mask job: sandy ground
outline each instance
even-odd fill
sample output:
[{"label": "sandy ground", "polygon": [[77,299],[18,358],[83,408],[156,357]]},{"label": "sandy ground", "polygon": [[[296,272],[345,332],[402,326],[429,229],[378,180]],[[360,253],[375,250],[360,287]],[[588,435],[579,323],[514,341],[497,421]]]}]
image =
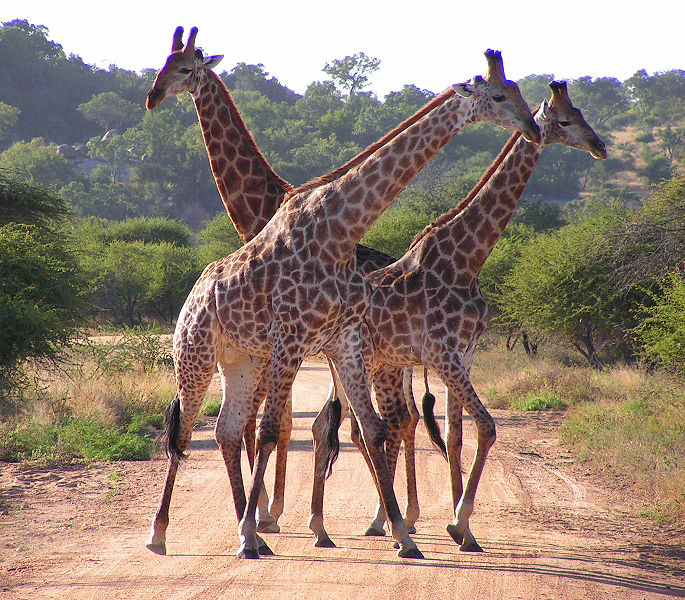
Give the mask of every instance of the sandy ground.
[{"label": "sandy ground", "polygon": [[[224,464],[212,436],[213,419],[198,423],[188,458],[178,475],[171,510],[166,557],[150,553],[144,545],[162,487],[166,460],[53,468],[0,463],[0,597],[4,599],[146,599],[235,598],[240,596],[296,598],[422,599],[453,598],[488,599],[647,599],[685,597],[685,550],[680,539],[635,516],[639,505],[607,481],[599,481],[571,458],[557,443],[557,415],[493,411],[498,425],[498,440],[491,452],[478,493],[470,528],[486,552],[478,554],[461,553],[444,530],[451,517],[447,465],[430,444],[420,423],[417,441],[417,465],[422,513],[414,538],[426,559],[406,561],[397,557],[390,538],[364,538],[377,499],[366,465],[350,441],[348,423],[341,428],[342,452],[327,486],[326,527],[338,548],[315,548],[307,524],[311,486],[312,446],[309,426],[322,403],[329,382],[325,363],[308,362],[296,379],[294,432],[289,456],[286,504],[279,534],[264,534],[276,555],[252,561],[236,559],[237,525]],[[476,435],[472,423],[465,422],[465,465],[470,465]],[[400,456],[396,490],[401,506],[404,502],[403,460]],[[272,463],[266,478],[271,486]]]}]

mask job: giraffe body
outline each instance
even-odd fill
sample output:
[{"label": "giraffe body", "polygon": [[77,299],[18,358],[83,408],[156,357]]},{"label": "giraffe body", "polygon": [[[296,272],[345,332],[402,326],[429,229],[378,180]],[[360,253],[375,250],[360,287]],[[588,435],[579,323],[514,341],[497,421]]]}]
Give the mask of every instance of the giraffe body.
[{"label": "giraffe body", "polygon": [[[404,256],[394,263],[366,276],[372,288],[371,305],[367,318],[373,343],[376,369],[383,365],[402,367],[420,365],[435,370],[447,386],[447,456],[450,466],[455,518],[448,531],[464,550],[481,550],[468,526],[477,485],[488,450],[495,438],[494,422],[479,400],[469,380],[469,374],[478,340],[488,325],[490,312],[478,284],[478,273],[505,229],[544,146],[555,142],[590,152],[596,158],[606,158],[605,146],[570,101],[564,83],[552,82],[553,98],[536,116],[541,132],[541,145],[532,144],[515,134],[472,194],[463,202],[418,234],[412,246]],[[478,448],[466,490],[462,488],[461,465],[462,408],[466,408],[478,427]],[[377,404],[394,401],[389,397],[380,397],[377,390]],[[383,521],[382,510],[377,518],[379,526]]]}]

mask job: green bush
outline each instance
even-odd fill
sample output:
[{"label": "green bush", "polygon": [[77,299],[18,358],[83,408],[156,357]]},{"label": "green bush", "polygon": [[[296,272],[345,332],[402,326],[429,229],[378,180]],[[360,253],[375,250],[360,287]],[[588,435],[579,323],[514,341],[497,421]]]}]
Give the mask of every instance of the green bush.
[{"label": "green bush", "polygon": [[567,403],[554,393],[547,391],[543,391],[539,393],[530,392],[523,397],[512,400],[511,408],[515,410],[532,411],[541,411],[551,409],[560,410],[567,407]]},{"label": "green bush", "polygon": [[[134,460],[144,460],[152,457],[153,441],[148,434],[143,435],[127,429],[107,425],[95,419],[79,419],[69,418],[58,424],[43,424],[33,421],[13,426],[4,425],[0,438],[0,460],[11,462],[33,460],[49,463],[65,464],[77,460],[91,461]],[[132,423],[129,428],[140,429],[141,423],[150,421],[141,417],[136,423]]]},{"label": "green bush", "polygon": [[221,408],[222,402],[221,398],[207,398],[203,403],[201,410],[201,413],[206,416],[218,416]]},{"label": "green bush", "polygon": [[638,326],[633,330],[641,346],[642,355],[650,362],[658,364],[677,371],[685,371],[685,281],[680,273],[675,272],[660,283],[658,293],[649,293],[654,303],[652,307],[642,306],[642,312],[644,317]]}]

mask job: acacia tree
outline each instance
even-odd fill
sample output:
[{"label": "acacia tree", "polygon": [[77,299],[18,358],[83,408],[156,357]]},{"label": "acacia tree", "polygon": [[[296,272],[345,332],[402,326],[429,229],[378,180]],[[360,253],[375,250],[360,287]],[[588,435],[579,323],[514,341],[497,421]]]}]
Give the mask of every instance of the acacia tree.
[{"label": "acacia tree", "polygon": [[342,59],[336,59],[325,65],[322,70],[344,89],[347,90],[348,96],[358,93],[369,85],[369,76],[373,74],[380,66],[380,59],[367,56],[364,52],[360,52]]}]

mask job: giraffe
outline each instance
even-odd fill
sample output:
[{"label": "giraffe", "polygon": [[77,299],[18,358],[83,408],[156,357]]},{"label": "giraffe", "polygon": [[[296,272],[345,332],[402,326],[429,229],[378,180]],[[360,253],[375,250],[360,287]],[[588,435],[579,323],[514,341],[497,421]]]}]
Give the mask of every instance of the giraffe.
[{"label": "giraffe", "polygon": [[[607,154],[605,146],[572,103],[568,95],[566,83],[554,81],[550,85],[553,97],[539,109],[535,117],[541,131],[540,145],[530,143],[515,133],[475,188],[465,199],[418,234],[406,254],[394,264],[365,276],[372,287],[372,298],[367,320],[375,351],[375,367],[422,365],[437,371],[447,388],[447,444],[442,441],[431,407],[424,406],[424,416],[433,442],[440,447],[449,463],[453,502],[454,520],[446,529],[462,551],[482,551],[468,527],[477,486],[490,447],[495,442],[495,424],[470,384],[469,375],[477,342],[489,321],[489,311],[478,285],[478,273],[505,229],[544,146],[555,143],[587,151],[595,158],[605,159]],[[461,474],[462,408],[466,409],[475,421],[478,432],[477,453],[464,491]],[[312,514],[315,521],[322,522],[322,505],[313,501],[323,496],[323,479],[319,478],[320,490],[313,495]],[[383,526],[382,506],[377,513],[378,526]],[[381,397],[376,395],[378,406],[393,399]],[[393,457],[389,455],[390,467],[393,473]]]},{"label": "giraffe", "polygon": [[[222,55],[205,56],[194,47],[198,28],[191,29],[187,44],[183,45],[183,27],[177,27],[172,38],[172,50],[158,74],[147,98],[146,107],[151,110],[159,107],[166,98],[188,92],[192,96],[208,154],[210,164],[223,204],[241,239],[245,243],[251,240],[273,216],[287,193],[293,190],[293,186],[277,174],[258,148],[254,139],[248,130],[226,86],[212,69],[224,59]],[[260,497],[257,513],[259,531],[278,532],[279,528],[277,521],[283,510],[284,483],[287,451],[291,430],[291,406],[288,402],[277,447],[277,463],[273,497],[267,509],[268,498],[265,491]],[[448,98],[449,94],[441,95],[352,160],[344,168],[349,169],[433,108]],[[358,267],[364,274],[393,263],[396,258],[360,244],[355,248]],[[253,410],[245,431],[245,442],[249,463],[253,464],[255,424],[257,411],[265,395],[265,381],[256,390]],[[401,395],[403,374],[401,369],[386,369],[382,384],[392,387],[396,394]],[[361,443],[357,427],[353,425],[353,438],[357,444]],[[409,482],[409,499],[416,498],[415,486]],[[418,412],[411,416],[418,422]],[[412,514],[412,507],[407,507],[407,514]],[[389,415],[390,419],[398,420],[397,416]],[[332,383],[331,392],[337,388]]]},{"label": "giraffe", "polygon": [[[522,131],[530,140],[539,141],[539,131],[515,83],[505,80],[500,53],[489,52],[499,67],[490,78],[454,85],[450,98],[352,167],[324,176],[289,193],[278,212],[254,238],[234,253],[207,266],[191,291],[181,311],[174,336],[174,354],[178,396],[167,410],[169,465],[161,503],[154,520],[148,548],[164,554],[169,502],[179,461],[188,443],[201,402],[217,365],[221,375],[224,397],[215,432],[226,464],[239,523],[240,557],[255,558],[270,551],[256,531],[255,512],[268,458],[277,442],[284,410],[296,372],[305,356],[324,351],[333,363],[359,425],[372,472],[402,558],[423,556],[410,538],[395,499],[383,447],[386,427],[373,408],[367,382],[373,356],[364,318],[368,305],[368,288],[355,262],[355,246],[374,221],[433,155],[463,127],[481,119]],[[249,493],[246,498],[240,468],[240,443],[255,390],[262,378],[267,377],[267,396],[257,438],[257,450]]]}]

